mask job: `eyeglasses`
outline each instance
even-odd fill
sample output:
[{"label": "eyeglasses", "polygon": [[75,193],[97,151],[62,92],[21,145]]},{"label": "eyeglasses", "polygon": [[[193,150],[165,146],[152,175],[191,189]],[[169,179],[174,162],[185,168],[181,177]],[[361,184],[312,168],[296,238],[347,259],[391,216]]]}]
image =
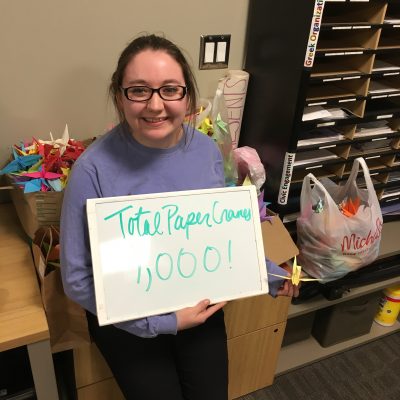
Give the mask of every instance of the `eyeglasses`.
[{"label": "eyeglasses", "polygon": [[165,101],[175,101],[180,100],[186,96],[187,90],[186,86],[174,85],[166,85],[158,88],[152,88],[145,86],[133,86],[125,88],[120,87],[126,98],[131,101],[138,102],[144,102],[150,100],[155,92],[157,92],[161,99]]}]

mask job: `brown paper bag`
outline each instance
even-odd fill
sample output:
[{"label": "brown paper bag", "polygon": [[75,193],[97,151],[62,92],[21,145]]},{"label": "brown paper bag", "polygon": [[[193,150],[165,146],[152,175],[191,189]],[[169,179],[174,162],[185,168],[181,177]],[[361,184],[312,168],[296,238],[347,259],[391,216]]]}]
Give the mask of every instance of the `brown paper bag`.
[{"label": "brown paper bag", "polygon": [[91,342],[89,335],[85,311],[76,303],[71,300],[65,295],[62,284],[61,273],[58,263],[59,251],[58,247],[59,237],[58,229],[54,227],[48,227],[46,228],[40,228],[36,233],[32,245],[34,261],[40,283],[42,300],[46,314],[49,327],[51,348],[53,352],[57,352],[72,349]]}]

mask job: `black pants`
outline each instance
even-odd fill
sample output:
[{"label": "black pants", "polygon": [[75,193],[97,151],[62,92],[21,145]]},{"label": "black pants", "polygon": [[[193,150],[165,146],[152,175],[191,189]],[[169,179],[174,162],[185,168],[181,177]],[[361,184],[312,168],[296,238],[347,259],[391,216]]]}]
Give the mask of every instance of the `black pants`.
[{"label": "black pants", "polygon": [[97,319],[94,315],[87,313],[90,334],[110,367],[115,378],[127,400],[227,400],[228,374],[227,345],[223,311],[219,310],[202,325],[186,330],[181,331],[176,335],[160,335],[154,338],[141,338],[117,328],[112,325],[99,327]]}]

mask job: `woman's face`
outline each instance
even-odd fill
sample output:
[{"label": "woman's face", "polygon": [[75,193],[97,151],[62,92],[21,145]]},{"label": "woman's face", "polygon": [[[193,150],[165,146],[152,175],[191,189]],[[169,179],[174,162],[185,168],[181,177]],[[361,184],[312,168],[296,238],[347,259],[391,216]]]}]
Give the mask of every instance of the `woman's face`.
[{"label": "woman's face", "polygon": [[[187,95],[182,100],[166,101],[162,100],[157,92],[154,92],[150,100],[143,102],[133,102],[127,99],[121,91],[119,99],[120,106],[131,129],[133,137],[140,143],[148,147],[167,148],[174,146],[178,143],[182,135],[182,124],[186,114],[188,105]],[[151,88],[158,88],[165,85],[178,85],[185,86],[185,83],[181,67],[170,55],[163,51],[144,50],[136,55],[128,64],[125,70],[121,87],[126,88],[132,86],[147,86]]]}]

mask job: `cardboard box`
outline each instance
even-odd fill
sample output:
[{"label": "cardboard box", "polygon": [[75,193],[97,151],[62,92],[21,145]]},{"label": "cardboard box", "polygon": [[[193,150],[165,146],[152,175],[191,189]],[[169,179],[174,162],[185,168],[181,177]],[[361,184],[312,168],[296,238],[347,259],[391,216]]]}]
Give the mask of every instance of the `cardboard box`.
[{"label": "cardboard box", "polygon": [[[13,188],[9,190],[11,198],[22,226],[27,235],[33,240],[36,231],[41,227],[50,226],[54,225],[58,226],[60,222],[60,216],[63,197],[63,192],[38,192],[25,194],[22,189],[14,186]],[[9,185],[12,185],[12,181],[9,177],[7,180]]]},{"label": "cardboard box", "polygon": [[261,224],[262,233],[265,256],[274,263],[278,265],[282,264],[298,255],[299,251],[281,220],[278,215],[267,209],[267,214],[271,217],[271,221],[266,221]]}]

